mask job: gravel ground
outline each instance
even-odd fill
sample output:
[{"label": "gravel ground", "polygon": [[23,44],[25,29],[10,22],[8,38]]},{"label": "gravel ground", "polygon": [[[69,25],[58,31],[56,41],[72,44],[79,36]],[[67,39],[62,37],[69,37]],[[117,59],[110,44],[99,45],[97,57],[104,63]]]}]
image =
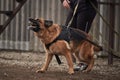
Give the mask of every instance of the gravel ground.
[{"label": "gravel ground", "polygon": [[33,52],[24,52],[6,51],[0,51],[0,80],[120,80],[120,59],[114,59],[114,64],[110,66],[107,65],[107,58],[96,58],[95,63],[95,64],[92,71],[88,73],[84,73],[79,71],[74,74],[75,75],[70,75],[67,73],[68,69],[68,66],[64,57],[62,56],[60,56],[61,60],[62,60],[63,64],[59,65],[57,63],[54,57],[52,61],[53,62],[51,62],[47,72],[43,73],[35,73],[35,71],[41,67],[45,59],[45,53]]}]

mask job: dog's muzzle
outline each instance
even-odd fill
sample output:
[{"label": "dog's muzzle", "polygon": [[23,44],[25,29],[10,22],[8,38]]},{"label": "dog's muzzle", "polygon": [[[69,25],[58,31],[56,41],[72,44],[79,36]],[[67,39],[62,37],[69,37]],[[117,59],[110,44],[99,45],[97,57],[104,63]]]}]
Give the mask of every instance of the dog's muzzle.
[{"label": "dog's muzzle", "polygon": [[33,30],[34,32],[38,32],[40,29],[39,21],[31,18],[29,18],[29,22],[30,20],[29,25],[31,25],[26,28],[29,30]]},{"label": "dog's muzzle", "polygon": [[29,30],[31,30],[35,32],[41,31],[40,30],[39,26],[28,26],[27,29]]}]

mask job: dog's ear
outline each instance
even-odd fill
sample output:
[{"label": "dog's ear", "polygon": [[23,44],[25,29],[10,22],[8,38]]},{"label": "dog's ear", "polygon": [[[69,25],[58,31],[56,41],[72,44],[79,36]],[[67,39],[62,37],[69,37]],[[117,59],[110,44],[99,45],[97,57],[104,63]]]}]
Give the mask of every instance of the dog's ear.
[{"label": "dog's ear", "polygon": [[47,26],[47,28],[53,25],[53,21],[51,20],[44,20],[44,24],[46,28]]}]

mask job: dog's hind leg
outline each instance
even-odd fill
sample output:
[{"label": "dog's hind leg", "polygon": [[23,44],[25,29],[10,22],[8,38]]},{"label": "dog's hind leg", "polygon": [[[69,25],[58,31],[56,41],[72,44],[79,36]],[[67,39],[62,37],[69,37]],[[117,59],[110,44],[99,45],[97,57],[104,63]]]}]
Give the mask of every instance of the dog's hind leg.
[{"label": "dog's hind leg", "polygon": [[85,71],[84,69],[84,72],[88,72],[91,71],[92,67],[93,69],[94,63],[94,46],[90,44],[89,48],[88,46],[89,51],[85,53],[89,53],[88,58],[86,60],[87,65],[88,63],[88,67],[87,67]]},{"label": "dog's hind leg", "polygon": [[47,52],[46,57],[45,63],[41,69],[36,71],[37,73],[40,72],[45,72],[46,71],[48,67],[50,62],[51,62],[53,55],[54,54],[48,53]]},{"label": "dog's hind leg", "polygon": [[92,58],[89,62],[88,64],[87,62],[88,66],[85,70],[82,71],[85,72],[90,72],[94,65],[94,59]]}]

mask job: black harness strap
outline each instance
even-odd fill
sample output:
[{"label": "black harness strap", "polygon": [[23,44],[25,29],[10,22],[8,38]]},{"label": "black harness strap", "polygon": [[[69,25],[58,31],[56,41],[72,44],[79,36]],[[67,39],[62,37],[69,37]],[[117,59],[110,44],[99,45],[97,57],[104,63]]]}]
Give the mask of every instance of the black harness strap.
[{"label": "black harness strap", "polygon": [[58,55],[55,54],[55,57],[59,65],[62,64],[62,63]]},{"label": "black harness strap", "polygon": [[[44,46],[47,48],[48,50],[50,46],[57,41],[57,37],[54,41]],[[62,63],[58,55],[55,54],[56,59],[59,65]]]}]

